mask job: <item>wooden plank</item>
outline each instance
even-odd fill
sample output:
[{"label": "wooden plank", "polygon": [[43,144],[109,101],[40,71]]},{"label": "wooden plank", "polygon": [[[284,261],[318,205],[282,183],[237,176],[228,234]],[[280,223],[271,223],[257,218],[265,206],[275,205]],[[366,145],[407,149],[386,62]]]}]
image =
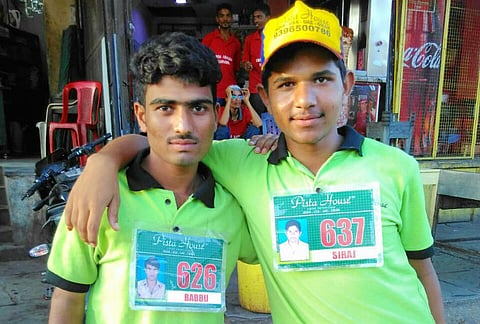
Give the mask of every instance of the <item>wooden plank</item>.
[{"label": "wooden plank", "polygon": [[425,203],[426,210],[430,225],[431,227],[433,224],[433,217],[435,208],[436,196],[436,189],[437,185],[435,184],[424,184],[423,187],[424,187]]},{"label": "wooden plank", "polygon": [[439,179],[437,189],[437,196],[433,218],[432,230],[432,234],[435,235],[436,227],[439,222],[439,210],[448,210],[469,207],[480,207],[480,173],[448,170],[440,170]]},{"label": "wooden plank", "polygon": [[[443,223],[449,223],[468,222],[472,222],[475,216],[475,208],[455,208],[451,209],[439,209],[438,216],[438,224]],[[480,202],[478,202],[478,203],[480,207]],[[458,198],[453,198],[456,199]]]},{"label": "wooden plank", "polygon": [[473,200],[480,200],[480,173],[457,171],[445,170],[441,170],[439,177],[438,187],[437,194],[441,195],[454,197]]},{"label": "wooden plank", "polygon": [[437,188],[440,169],[430,169],[426,168],[420,170],[424,191],[425,198],[426,210],[430,225],[433,226],[433,221],[435,211],[435,207],[437,194]]}]

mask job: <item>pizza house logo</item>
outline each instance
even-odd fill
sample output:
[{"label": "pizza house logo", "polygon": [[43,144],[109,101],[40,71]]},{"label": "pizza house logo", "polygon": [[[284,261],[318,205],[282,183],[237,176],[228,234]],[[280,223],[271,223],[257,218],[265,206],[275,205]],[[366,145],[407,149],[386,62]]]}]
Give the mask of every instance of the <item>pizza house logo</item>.
[{"label": "pizza house logo", "polygon": [[410,47],[405,50],[403,58],[403,66],[407,68],[420,69],[439,69],[441,58],[441,46],[438,44],[432,42],[428,42],[419,47]]}]

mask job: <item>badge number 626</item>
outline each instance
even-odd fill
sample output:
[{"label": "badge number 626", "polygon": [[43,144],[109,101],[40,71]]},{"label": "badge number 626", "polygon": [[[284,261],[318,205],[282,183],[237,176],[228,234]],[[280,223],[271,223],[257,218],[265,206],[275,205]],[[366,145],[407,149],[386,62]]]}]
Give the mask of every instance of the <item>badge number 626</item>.
[{"label": "badge number 626", "polygon": [[195,262],[190,265],[188,262],[183,261],[178,263],[177,268],[177,284],[180,289],[192,289],[199,290],[203,289],[210,290],[214,290],[217,284],[216,273],[217,269],[215,264],[206,264],[204,267],[201,263]]}]

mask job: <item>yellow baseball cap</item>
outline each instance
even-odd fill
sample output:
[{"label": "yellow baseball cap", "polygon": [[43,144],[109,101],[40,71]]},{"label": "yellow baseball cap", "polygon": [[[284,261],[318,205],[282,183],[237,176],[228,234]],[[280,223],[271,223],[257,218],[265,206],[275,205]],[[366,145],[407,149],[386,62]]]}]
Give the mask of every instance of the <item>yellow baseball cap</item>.
[{"label": "yellow baseball cap", "polygon": [[265,26],[263,31],[262,60],[262,69],[275,52],[281,48],[293,43],[300,42],[314,43],[327,49],[340,59],[342,59],[342,49],[341,44],[342,30],[338,18],[331,12],[321,9],[314,9],[309,7],[301,1],[296,1],[294,5],[282,15],[276,18],[270,19]]}]

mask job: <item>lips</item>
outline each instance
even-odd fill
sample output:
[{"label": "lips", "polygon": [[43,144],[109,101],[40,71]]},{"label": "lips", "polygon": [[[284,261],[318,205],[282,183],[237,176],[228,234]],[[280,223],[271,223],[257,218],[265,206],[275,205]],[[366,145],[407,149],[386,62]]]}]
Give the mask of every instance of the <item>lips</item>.
[{"label": "lips", "polygon": [[325,116],[325,115],[322,111],[321,113],[311,114],[306,114],[296,115],[292,116],[291,120],[307,121],[309,120],[321,118]]},{"label": "lips", "polygon": [[198,142],[193,139],[173,139],[169,141],[170,144],[177,145],[191,145],[198,144],[196,143]]}]

